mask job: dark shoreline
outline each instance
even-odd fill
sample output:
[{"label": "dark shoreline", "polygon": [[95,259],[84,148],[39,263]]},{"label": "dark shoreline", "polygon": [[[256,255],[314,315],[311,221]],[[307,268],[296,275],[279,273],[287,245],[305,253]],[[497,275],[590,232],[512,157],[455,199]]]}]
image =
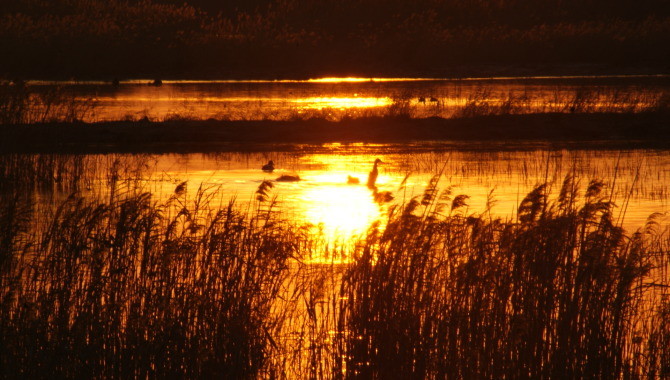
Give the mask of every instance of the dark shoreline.
[{"label": "dark shoreline", "polygon": [[177,153],[264,150],[291,150],[293,144],[355,143],[405,143],[415,141],[434,141],[447,142],[464,149],[485,149],[489,145],[538,143],[559,148],[603,148],[632,149],[637,148],[670,149],[670,114],[650,112],[634,114],[599,113],[595,114],[542,114],[485,116],[457,119],[428,118],[422,119],[372,117],[333,122],[321,119],[293,121],[252,121],[188,120],[157,122],[144,121],[85,123],[58,123],[0,126],[0,153]]},{"label": "dark shoreline", "polygon": [[588,63],[541,65],[474,64],[459,66],[452,66],[431,70],[413,70],[409,69],[383,70],[310,71],[286,70],[277,72],[258,70],[215,72],[187,72],[171,73],[155,72],[119,73],[67,75],[28,74],[14,73],[5,74],[5,80],[19,79],[25,82],[35,81],[40,82],[93,82],[110,83],[114,80],[136,82],[146,81],[148,85],[154,79],[165,81],[301,81],[328,77],[387,78],[414,78],[458,81],[474,79],[483,81],[490,80],[549,80],[553,79],[568,80],[606,80],[610,79],[623,80],[665,80],[670,74],[670,64],[656,64],[644,66],[624,66]]}]

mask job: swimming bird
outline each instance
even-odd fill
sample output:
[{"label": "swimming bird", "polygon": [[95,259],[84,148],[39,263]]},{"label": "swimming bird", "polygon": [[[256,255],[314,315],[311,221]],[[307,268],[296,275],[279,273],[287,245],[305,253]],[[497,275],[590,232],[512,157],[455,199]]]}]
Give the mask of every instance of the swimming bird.
[{"label": "swimming bird", "polygon": [[270,161],[266,164],[262,166],[262,170],[266,172],[271,172],[275,169],[273,160],[268,160]]},{"label": "swimming bird", "polygon": [[394,197],[390,191],[384,191],[378,192],[375,187],[373,191],[373,195],[374,199],[375,202],[380,204],[383,203],[387,203],[393,200],[395,198]]},{"label": "swimming bird", "polygon": [[361,181],[357,178],[349,175],[348,177],[347,175],[347,184],[359,184],[360,182]]},{"label": "swimming bird", "polygon": [[156,87],[159,87],[163,85],[163,83],[161,79],[156,79],[151,83],[150,84]]},{"label": "swimming bird", "polygon": [[278,182],[296,182],[301,180],[299,176],[297,175],[288,175],[284,174],[286,175],[282,175],[275,180]]},{"label": "swimming bird", "polygon": [[369,189],[373,189],[376,190],[376,182],[378,175],[378,167],[377,169],[378,164],[383,163],[378,157],[374,162],[373,168],[368,177],[367,186]]}]

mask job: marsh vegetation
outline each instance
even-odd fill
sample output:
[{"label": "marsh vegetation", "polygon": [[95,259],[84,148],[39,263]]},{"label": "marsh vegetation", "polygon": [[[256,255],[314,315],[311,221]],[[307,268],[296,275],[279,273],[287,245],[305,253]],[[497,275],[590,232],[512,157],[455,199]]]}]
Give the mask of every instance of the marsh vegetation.
[{"label": "marsh vegetation", "polygon": [[502,74],[602,72],[603,67],[610,72],[667,70],[670,8],[663,0],[623,1],[604,1],[550,0],[540,3],[523,0],[508,0],[495,2],[446,0],[409,3],[402,1],[355,0],[343,1],[273,0],[248,1],[168,0],[137,1],[61,0],[54,2],[22,0],[0,4],[0,51],[8,53],[0,65],[0,73],[31,78],[95,78],[100,79],[148,77],[249,78],[298,78],[339,75],[431,76],[476,75],[480,72]]},{"label": "marsh vegetation", "polygon": [[[610,183],[567,175],[533,187],[519,202],[514,218],[502,218],[491,212],[495,199],[492,195],[483,210],[472,213],[467,193],[457,193],[434,176],[420,193],[394,205],[350,245],[329,241],[316,230],[289,217],[276,197],[276,189],[262,181],[250,203],[218,201],[218,188],[183,181],[161,196],[148,192],[137,169],[146,159],[130,165],[111,158],[111,165],[77,156],[32,157],[21,155],[7,160],[0,185],[1,313],[0,321],[2,377],[65,377],[226,376],[238,378],[302,378],[417,377],[440,378],[563,377],[650,378],[667,376],[670,370],[670,337],[668,291],[670,284],[668,231],[660,215],[651,215],[639,229],[621,228],[621,210],[627,203]],[[88,173],[97,173],[103,185],[94,195],[85,191]],[[439,162],[415,155],[403,165],[432,167]],[[31,194],[71,194],[48,201],[48,208]],[[87,168],[83,175],[70,168]],[[634,164],[618,170],[635,170]]]},{"label": "marsh vegetation", "polygon": [[[318,0],[0,0],[0,258],[0,378],[197,378],[266,379],[445,378],[451,379],[570,378],[639,379],[670,378],[670,240],[669,209],[670,87],[667,74],[670,42],[670,8],[666,0],[510,0],[490,1]],[[589,150],[564,150],[583,143]]]}]

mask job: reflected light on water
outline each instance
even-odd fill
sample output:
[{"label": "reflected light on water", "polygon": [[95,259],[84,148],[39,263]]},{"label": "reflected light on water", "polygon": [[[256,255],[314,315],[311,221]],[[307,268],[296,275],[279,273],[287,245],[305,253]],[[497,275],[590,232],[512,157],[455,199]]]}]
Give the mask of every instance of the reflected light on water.
[{"label": "reflected light on water", "polygon": [[305,219],[309,222],[321,226],[326,237],[330,239],[346,240],[354,235],[358,235],[366,231],[370,224],[379,218],[380,214],[379,206],[373,200],[370,190],[363,186],[331,185],[309,188],[301,198],[305,205]]},{"label": "reflected light on water", "polygon": [[350,77],[327,77],[323,78],[310,79],[306,81],[309,83],[351,83],[374,82],[406,82],[427,81],[440,80],[435,78],[372,78]]},{"label": "reflected light on water", "polygon": [[346,77],[324,77],[326,78],[321,78],[309,79],[308,82],[313,83],[358,83],[363,82],[374,81],[374,78]]},{"label": "reflected light on water", "polygon": [[387,106],[392,104],[392,100],[387,97],[378,98],[374,97],[312,97],[310,98],[305,98],[293,100],[294,103],[298,104],[300,108],[307,109],[339,108],[366,108]]},{"label": "reflected light on water", "polygon": [[[499,78],[456,80],[429,78],[386,78],[329,77],[306,80],[225,81],[163,81],[162,87],[148,86],[153,80],[124,81],[122,85],[114,86],[105,82],[29,82],[37,95],[52,87],[65,86],[87,111],[78,117],[84,122],[131,120],[147,118],[159,121],[178,117],[198,119],[243,120],[293,120],[296,114],[329,111],[315,117],[326,117],[332,120],[355,116],[386,116],[385,106],[395,103],[411,116],[417,118],[440,117],[448,118],[458,114],[459,110],[465,109],[469,112],[508,112],[521,114],[544,112],[569,112],[577,100],[581,105],[576,112],[624,112],[645,110],[660,100],[670,85],[664,81],[650,85],[646,77],[622,79],[618,82],[609,77],[598,77],[603,87],[593,85],[594,78],[578,77],[550,78]],[[45,104],[37,103],[36,114],[47,112]]]}]

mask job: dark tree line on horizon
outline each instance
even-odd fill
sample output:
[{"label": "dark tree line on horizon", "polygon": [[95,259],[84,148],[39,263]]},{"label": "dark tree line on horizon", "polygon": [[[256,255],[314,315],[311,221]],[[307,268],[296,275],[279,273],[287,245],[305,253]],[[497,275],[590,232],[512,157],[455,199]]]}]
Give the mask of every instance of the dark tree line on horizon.
[{"label": "dark tree line on horizon", "polygon": [[670,2],[665,0],[615,1],[591,0],[469,0],[429,0],[413,2],[397,0],[189,0],[185,3],[181,0],[20,0],[0,3],[0,48],[6,58],[0,61],[0,77],[85,78],[138,77],[300,77],[320,75],[444,75],[465,73],[469,70],[514,67],[548,69],[589,67],[630,68],[667,71],[670,66]]}]

